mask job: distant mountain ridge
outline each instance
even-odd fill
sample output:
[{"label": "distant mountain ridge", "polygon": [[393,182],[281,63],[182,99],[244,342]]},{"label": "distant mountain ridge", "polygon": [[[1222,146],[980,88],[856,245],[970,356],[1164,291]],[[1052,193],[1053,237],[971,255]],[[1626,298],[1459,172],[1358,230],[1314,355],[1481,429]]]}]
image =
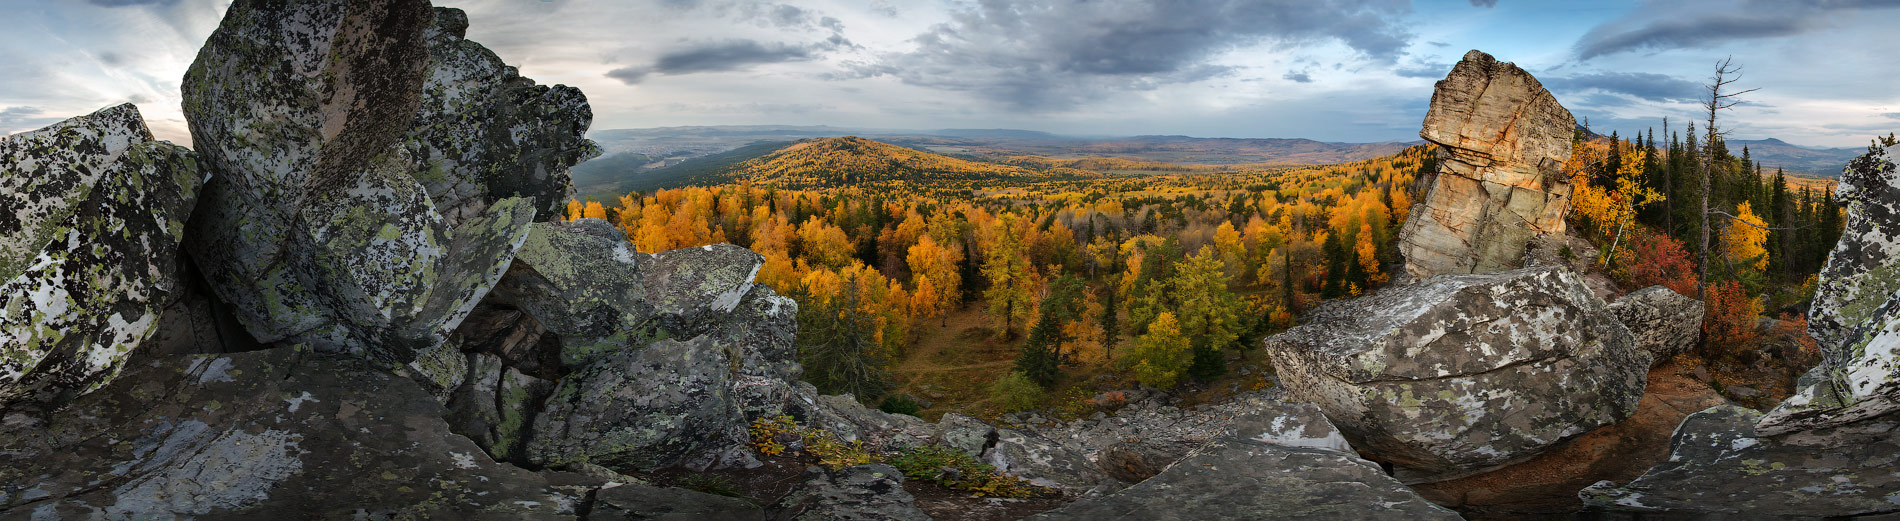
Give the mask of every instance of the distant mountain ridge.
[{"label": "distant mountain ridge", "polygon": [[691,126],[598,130],[588,133],[607,154],[573,168],[575,183],[582,195],[600,197],[708,181],[734,166],[799,140],[854,136],[874,142],[959,158],[1005,163],[1011,156],[1042,156],[1054,159],[1116,158],[1190,165],[1286,164],[1331,164],[1389,156],[1420,142],[1339,143],[1300,138],[1204,138],[1175,135],[1149,135],[1125,137],[1067,136],[1039,131],[1012,129],[951,129],[919,130],[780,125],[736,125],[732,126]]},{"label": "distant mountain ridge", "polygon": [[1727,145],[1731,153],[1740,155],[1742,146],[1747,146],[1752,159],[1762,164],[1763,171],[1771,173],[1777,168],[1782,168],[1791,173],[1800,173],[1832,178],[1838,176],[1849,161],[1867,152],[1864,147],[1842,147],[1838,148],[1812,147],[1791,144],[1775,138],[1757,140],[1728,140]]}]

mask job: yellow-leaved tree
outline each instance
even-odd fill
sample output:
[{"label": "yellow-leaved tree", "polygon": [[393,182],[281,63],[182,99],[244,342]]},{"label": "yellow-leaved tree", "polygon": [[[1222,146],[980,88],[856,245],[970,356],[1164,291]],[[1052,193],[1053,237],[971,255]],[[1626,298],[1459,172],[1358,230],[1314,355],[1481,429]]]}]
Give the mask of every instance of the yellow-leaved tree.
[{"label": "yellow-leaved tree", "polygon": [[1736,219],[1742,222],[1728,222],[1721,236],[1721,246],[1729,261],[1753,266],[1757,270],[1767,269],[1768,261],[1765,246],[1768,233],[1765,222],[1753,212],[1749,202],[1744,201],[1737,206]]},{"label": "yellow-leaved tree", "polygon": [[1169,389],[1175,386],[1192,362],[1192,354],[1188,338],[1183,335],[1173,312],[1161,312],[1148,327],[1148,332],[1137,339],[1133,355],[1125,359],[1126,363],[1131,363],[1137,380],[1144,384],[1161,389]]}]

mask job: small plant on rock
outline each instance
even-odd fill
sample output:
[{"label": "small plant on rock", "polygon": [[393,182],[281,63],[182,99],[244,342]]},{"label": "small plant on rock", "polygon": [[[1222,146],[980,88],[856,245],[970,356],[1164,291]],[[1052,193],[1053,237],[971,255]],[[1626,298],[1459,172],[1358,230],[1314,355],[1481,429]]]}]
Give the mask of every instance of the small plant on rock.
[{"label": "small plant on rock", "polygon": [[982,463],[958,450],[934,445],[911,446],[889,458],[889,464],[903,472],[907,479],[930,481],[952,489],[971,493],[981,497],[1022,498],[1048,497],[1057,494],[1054,490],[1032,484],[1019,478],[1000,472],[990,465]]}]

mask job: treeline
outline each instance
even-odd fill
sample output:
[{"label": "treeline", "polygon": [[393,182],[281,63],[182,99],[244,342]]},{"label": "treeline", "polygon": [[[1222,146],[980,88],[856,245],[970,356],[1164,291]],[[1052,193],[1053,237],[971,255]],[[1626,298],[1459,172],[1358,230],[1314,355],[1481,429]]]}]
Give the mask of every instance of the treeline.
[{"label": "treeline", "polygon": [[766,258],[757,279],[800,302],[801,352],[809,379],[828,392],[851,392],[868,402],[883,394],[891,383],[884,365],[914,344],[922,327],[954,313],[977,313],[988,319],[993,338],[1022,342],[1016,371],[1004,380],[1048,387],[1077,367],[1105,367],[1161,388],[1220,375],[1226,352],[1245,348],[1262,335],[1291,325],[1296,312],[1320,299],[1357,294],[1385,280],[1395,258],[1396,233],[1411,203],[1407,194],[1418,171],[1432,168],[1429,150],[1419,146],[1394,156],[1348,164],[1242,172],[1140,176],[1053,176],[893,180],[873,188],[847,186],[849,177],[798,177],[799,189],[749,182],[631,194],[608,203],[573,201],[568,216],[605,218],[621,227],[638,250],[654,252],[726,241],[748,247]]},{"label": "treeline", "polygon": [[[1708,310],[1704,325],[1703,355],[1712,360],[1739,360],[1744,366],[1762,360],[1763,329],[1759,323],[1765,316],[1777,316],[1795,344],[1805,342],[1805,308],[1813,296],[1815,275],[1842,233],[1843,212],[1831,189],[1791,185],[1784,171],[1765,172],[1745,148],[1733,155],[1719,135],[1713,142],[1699,142],[1694,125],[1682,135],[1667,131],[1661,139],[1650,129],[1627,141],[1614,133],[1608,139],[1577,139],[1568,171],[1575,188],[1570,222],[1603,251],[1599,262],[1631,289],[1659,283],[1683,294],[1704,299]],[[1810,363],[1811,353],[1777,353],[1776,363],[1792,367]],[[1707,286],[1698,283],[1705,221],[1708,227]],[[1702,210],[1705,172],[1708,213]]]}]

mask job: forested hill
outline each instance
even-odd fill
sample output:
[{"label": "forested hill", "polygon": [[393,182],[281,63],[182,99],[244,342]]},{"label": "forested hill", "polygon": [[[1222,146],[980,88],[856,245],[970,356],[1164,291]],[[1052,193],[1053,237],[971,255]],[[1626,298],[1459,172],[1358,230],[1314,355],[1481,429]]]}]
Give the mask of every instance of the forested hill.
[{"label": "forested hill", "polygon": [[925,182],[989,181],[1052,177],[1063,178],[1098,176],[1095,172],[1059,166],[1036,169],[961,159],[851,136],[802,140],[766,154],[737,162],[722,170],[708,172],[691,177],[683,184],[702,185],[748,182],[792,189],[802,189],[844,186],[886,186],[894,184]]}]

